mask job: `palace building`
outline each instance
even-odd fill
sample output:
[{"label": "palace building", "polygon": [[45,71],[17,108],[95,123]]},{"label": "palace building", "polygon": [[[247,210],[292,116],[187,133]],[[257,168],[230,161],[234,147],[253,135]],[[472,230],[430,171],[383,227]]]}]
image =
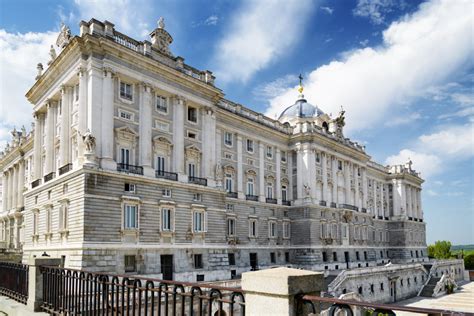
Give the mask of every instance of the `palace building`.
[{"label": "palace building", "polygon": [[39,63],[36,81],[26,95],[32,106],[34,115],[31,133],[24,128],[12,131],[12,139],[0,157],[2,180],[2,210],[0,214],[0,247],[5,255],[21,255],[24,261],[33,256],[49,255],[63,258],[66,267],[98,271],[155,275],[161,278],[188,281],[211,281],[235,278],[245,271],[283,265],[314,270],[337,270],[372,267],[385,264],[421,262],[427,259],[421,192],[423,181],[409,162],[405,165],[383,166],[373,161],[365,148],[344,136],[344,111],[334,118],[303,97],[303,84],[295,94],[295,103],[287,107],[277,121],[225,98],[223,91],[216,86],[212,72],[187,65],[182,57],[173,55],[170,46],[173,40],[161,19],[148,40],[138,41],[118,32],[110,22],[93,20],[80,22],[80,34],[74,37],[66,26],[62,27],[55,46],[51,46],[51,59],[45,69]]}]

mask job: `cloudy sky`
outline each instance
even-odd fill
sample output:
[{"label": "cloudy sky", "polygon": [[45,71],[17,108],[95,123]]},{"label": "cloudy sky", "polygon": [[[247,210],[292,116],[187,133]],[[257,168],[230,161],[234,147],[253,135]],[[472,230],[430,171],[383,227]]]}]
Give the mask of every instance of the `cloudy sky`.
[{"label": "cloudy sky", "polygon": [[468,0],[433,0],[424,2],[415,0],[348,0],[344,1],[304,0],[241,1],[101,0],[42,1],[5,0],[0,2],[0,147],[6,145],[11,128],[31,125],[31,107],[23,96],[33,83],[38,61],[46,65],[50,45],[54,43],[61,21],[70,26],[74,34],[78,34],[78,22],[92,18],[112,21],[118,30],[140,40],[146,39],[161,15],[165,18],[166,27],[175,39],[171,49],[175,55],[183,56],[188,64],[213,71],[217,78],[216,84],[226,92],[227,98],[273,117],[296,99],[297,74],[304,74],[306,98],[327,113],[336,114],[342,104],[346,112],[346,135],[364,144],[372,158],[382,164],[403,163],[410,157],[425,179],[423,198],[425,217],[428,224],[427,242],[443,239],[451,240],[455,244],[474,243],[474,128],[474,100],[473,91],[474,69],[473,3]]}]

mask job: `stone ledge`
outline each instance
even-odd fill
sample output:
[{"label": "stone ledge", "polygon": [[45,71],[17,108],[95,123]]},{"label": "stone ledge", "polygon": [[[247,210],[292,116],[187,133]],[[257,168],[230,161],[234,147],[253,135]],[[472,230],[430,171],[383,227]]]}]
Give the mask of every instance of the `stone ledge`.
[{"label": "stone ledge", "polygon": [[0,296],[0,312],[6,313],[9,316],[47,316],[50,314],[43,312],[33,312],[27,309],[27,306],[14,300],[4,296]]}]

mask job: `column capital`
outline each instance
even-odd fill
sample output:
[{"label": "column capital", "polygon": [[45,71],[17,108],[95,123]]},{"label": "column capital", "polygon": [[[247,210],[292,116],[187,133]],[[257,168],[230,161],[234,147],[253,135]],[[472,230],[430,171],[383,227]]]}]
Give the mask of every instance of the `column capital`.
[{"label": "column capital", "polygon": [[68,91],[69,89],[69,91],[73,89],[73,86],[64,84],[60,86],[60,93],[63,95],[67,93]]},{"label": "column capital", "polygon": [[86,68],[82,66],[79,66],[77,69],[77,75],[80,77],[84,76],[86,71]]},{"label": "column capital", "polygon": [[112,78],[116,75],[115,72],[112,67],[111,67],[106,66],[102,67],[104,77],[108,77]]},{"label": "column capital", "polygon": [[186,97],[182,95],[177,94],[173,96],[174,100],[179,104],[183,104],[183,105],[187,102],[187,98]]}]

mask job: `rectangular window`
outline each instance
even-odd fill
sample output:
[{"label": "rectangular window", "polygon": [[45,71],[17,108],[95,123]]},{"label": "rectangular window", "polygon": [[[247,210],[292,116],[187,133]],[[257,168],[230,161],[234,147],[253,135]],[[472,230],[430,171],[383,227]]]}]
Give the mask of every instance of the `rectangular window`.
[{"label": "rectangular window", "polygon": [[196,123],[197,121],[197,109],[193,107],[188,107],[187,116],[188,121]]},{"label": "rectangular window", "polygon": [[233,182],[232,175],[230,174],[226,174],[225,177],[225,188],[226,192],[233,192]]},{"label": "rectangular window", "polygon": [[272,199],[273,197],[273,184],[271,183],[267,183],[267,198],[268,198]]},{"label": "rectangular window", "polygon": [[266,150],[266,154],[267,158],[273,158],[273,148],[271,146],[267,146]]},{"label": "rectangular window", "polygon": [[193,216],[193,226],[194,232],[204,232],[204,212],[200,211],[194,211]]},{"label": "rectangular window", "polygon": [[197,269],[202,269],[203,267],[202,254],[194,254],[194,268]]},{"label": "rectangular window", "polygon": [[359,253],[360,252],[356,251],[356,260],[359,261],[360,259]]},{"label": "rectangular window", "polygon": [[228,253],[228,261],[230,266],[231,264],[231,266],[235,265],[235,254],[233,253]]},{"label": "rectangular window", "polygon": [[162,192],[162,196],[165,197],[171,197],[171,189],[163,189]]},{"label": "rectangular window", "polygon": [[69,213],[68,215],[69,210],[69,206],[68,203],[63,203],[60,208],[59,228],[61,230],[66,230],[68,227],[68,219]]},{"label": "rectangular window", "polygon": [[290,253],[289,252],[285,252],[285,262],[288,263],[290,262]]},{"label": "rectangular window", "polygon": [[136,272],[136,257],[133,255],[125,255],[124,258],[124,268],[125,272]]},{"label": "rectangular window", "polygon": [[254,183],[253,178],[248,178],[247,181],[247,195],[254,195]]},{"label": "rectangular window", "polygon": [[337,252],[333,252],[333,261],[336,262],[338,261],[337,254]]},{"label": "rectangular window", "polygon": [[128,149],[122,148],[120,151],[120,163],[124,165],[124,166],[128,166],[130,163],[130,150]]},{"label": "rectangular window", "polygon": [[133,89],[132,85],[124,82],[120,82],[120,97],[131,101],[132,99],[133,101]]},{"label": "rectangular window", "polygon": [[288,222],[283,222],[283,237],[286,238],[290,238],[290,223]]},{"label": "rectangular window", "polygon": [[367,253],[368,252],[364,251],[364,260],[368,260]]},{"label": "rectangular window", "polygon": [[326,252],[322,252],[322,258],[323,262],[327,262],[327,253]]},{"label": "rectangular window", "polygon": [[253,140],[247,139],[246,144],[246,148],[247,152],[252,153],[254,152],[254,144]]},{"label": "rectangular window", "polygon": [[276,230],[276,223],[272,221],[270,222],[269,223],[269,237],[271,238],[275,238],[277,233]]},{"label": "rectangular window", "polygon": [[124,229],[134,229],[138,228],[138,207],[135,205],[124,204]]},{"label": "rectangular window", "polygon": [[172,231],[172,210],[168,208],[162,208],[161,212],[162,230],[163,231]]},{"label": "rectangular window", "polygon": [[318,165],[321,161],[320,153],[316,153],[315,156],[316,163],[318,163]]},{"label": "rectangular window", "polygon": [[270,259],[271,263],[276,263],[276,257],[274,252],[271,252],[270,255]]},{"label": "rectangular window", "polygon": [[202,201],[202,194],[200,193],[194,193],[193,196],[193,201]]},{"label": "rectangular window", "polygon": [[249,236],[252,237],[257,237],[257,221],[255,220],[251,220],[249,223]]},{"label": "rectangular window", "polygon": [[196,175],[196,167],[194,163],[189,163],[188,166],[188,176],[193,177],[197,176]]},{"label": "rectangular window", "polygon": [[227,235],[231,237],[235,236],[235,231],[236,227],[235,219],[233,218],[228,218],[227,221]]},{"label": "rectangular window", "polygon": [[156,128],[162,131],[168,132],[169,130],[169,124],[158,120],[156,120],[155,123]]},{"label": "rectangular window", "polygon": [[165,157],[159,156],[158,156],[156,160],[157,164],[156,162],[156,170],[159,171],[163,171],[167,170],[165,168]]},{"label": "rectangular window", "polygon": [[168,107],[167,100],[165,97],[157,95],[156,98],[156,109],[157,111],[167,113],[168,111]]},{"label": "rectangular window", "polygon": [[122,110],[119,110],[119,117],[126,120],[133,121],[133,117],[134,117],[132,113]]},{"label": "rectangular window", "polygon": [[234,205],[232,204],[226,204],[226,210],[229,211],[234,211]]},{"label": "rectangular window", "polygon": [[282,196],[282,201],[286,201],[284,202],[288,201],[287,192],[287,186],[283,185],[281,190]]},{"label": "rectangular window", "polygon": [[282,162],[286,163],[287,161],[287,156],[285,151],[281,151],[281,162]]},{"label": "rectangular window", "polygon": [[224,141],[225,145],[230,146],[234,145],[233,144],[233,134],[229,132],[225,132],[224,135]]},{"label": "rectangular window", "polygon": [[197,139],[197,135],[196,133],[191,131],[187,131],[187,137],[191,139]]},{"label": "rectangular window", "polygon": [[125,183],[124,186],[124,190],[125,192],[134,193],[136,192],[136,188],[135,184]]},{"label": "rectangular window", "polygon": [[343,166],[342,161],[338,160],[338,170],[342,170],[341,171],[343,170]]}]

